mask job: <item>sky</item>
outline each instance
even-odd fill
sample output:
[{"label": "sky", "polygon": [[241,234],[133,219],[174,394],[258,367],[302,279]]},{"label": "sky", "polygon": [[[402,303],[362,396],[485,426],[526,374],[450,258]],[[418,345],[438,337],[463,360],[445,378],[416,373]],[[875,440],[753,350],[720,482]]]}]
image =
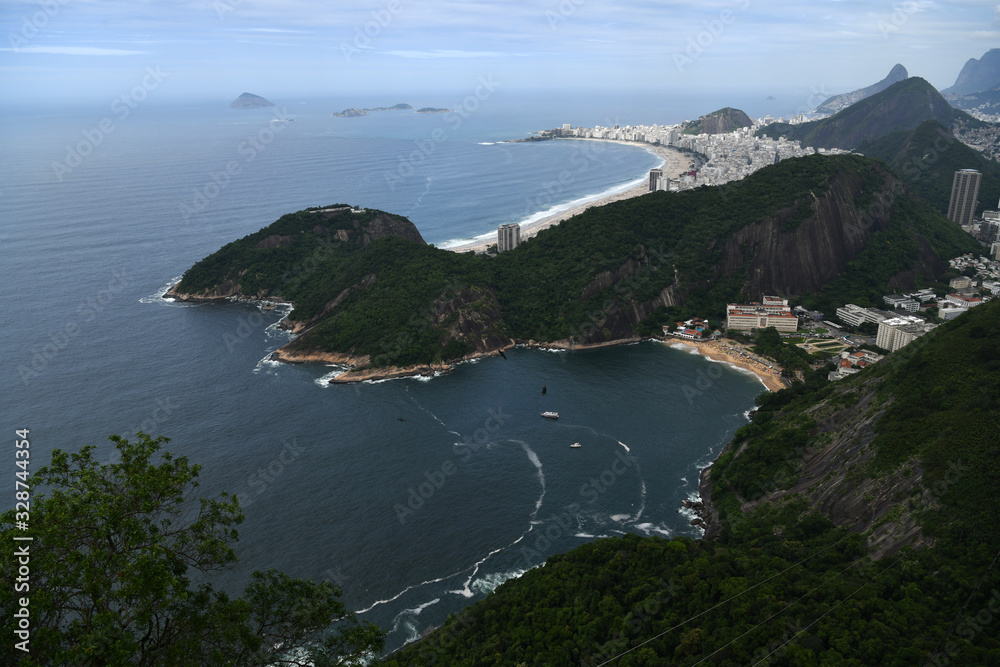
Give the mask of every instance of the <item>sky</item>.
[{"label": "sky", "polygon": [[245,90],[270,98],[342,96],[347,93],[397,95],[418,91],[472,91],[485,80],[504,85],[506,91],[629,92],[649,90],[690,93],[704,91],[789,92],[821,98],[875,83],[897,63],[941,89],[952,85],[966,61],[1000,45],[1000,4],[967,0],[817,0],[789,2],[766,0],[439,0],[389,0],[325,2],[310,0],[0,0],[0,102],[31,101],[58,104],[71,100],[103,100],[168,77],[170,84],[157,93],[163,99],[231,99]]}]

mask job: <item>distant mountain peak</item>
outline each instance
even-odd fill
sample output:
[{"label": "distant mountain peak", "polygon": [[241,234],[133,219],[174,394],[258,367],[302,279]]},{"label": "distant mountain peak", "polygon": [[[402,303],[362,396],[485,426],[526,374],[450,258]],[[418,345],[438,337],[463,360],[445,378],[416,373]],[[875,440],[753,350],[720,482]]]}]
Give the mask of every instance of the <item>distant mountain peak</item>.
[{"label": "distant mountain peak", "polygon": [[985,53],[980,59],[971,58],[966,62],[958,76],[954,85],[942,91],[943,94],[964,94],[981,92],[990,90],[1000,85],[1000,48],[994,48]]},{"label": "distant mountain peak", "polygon": [[272,102],[262,97],[246,92],[244,92],[228,106],[231,108],[255,108],[276,106]]},{"label": "distant mountain peak", "polygon": [[908,72],[904,66],[896,63],[885,78],[875,84],[852,92],[834,96],[828,99],[815,109],[817,113],[823,113],[832,114],[886,89],[893,84],[908,78]]},{"label": "distant mountain peak", "polygon": [[931,84],[919,77],[909,77],[880,92],[856,103],[830,117],[795,125],[776,123],[759,130],[758,134],[775,138],[783,136],[790,140],[799,140],[806,146],[852,150],[865,143],[874,141],[890,133],[911,130],[927,120],[935,120],[950,130],[958,121],[975,128],[986,124],[951,106]]}]

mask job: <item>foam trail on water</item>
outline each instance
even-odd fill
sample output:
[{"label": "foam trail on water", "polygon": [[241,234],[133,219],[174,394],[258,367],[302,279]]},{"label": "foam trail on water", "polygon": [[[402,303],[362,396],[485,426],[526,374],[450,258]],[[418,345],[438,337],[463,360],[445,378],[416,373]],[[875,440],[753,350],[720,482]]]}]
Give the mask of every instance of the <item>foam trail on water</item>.
[{"label": "foam trail on water", "polygon": [[421,582],[417,584],[410,585],[394,596],[383,600],[377,600],[368,607],[354,612],[356,614],[361,614],[366,613],[371,610],[380,605],[389,603],[398,599],[408,592],[415,589],[423,586],[441,582],[457,576],[469,568],[464,568],[445,576]]},{"label": "foam trail on water", "polygon": [[531,521],[535,520],[540,509],[546,492],[545,479],[542,465],[536,453],[524,441],[516,441],[524,450],[529,459],[536,468],[538,478],[541,489],[541,493],[536,502],[535,508],[531,515]]},{"label": "foam trail on water", "polygon": [[638,512],[635,517],[632,521],[638,521],[641,517],[644,511],[646,502],[646,494],[647,492],[645,483],[644,478],[640,477],[641,489],[641,504]]},{"label": "foam trail on water", "polygon": [[412,622],[408,622],[404,617],[414,617],[419,616],[422,611],[428,607],[440,602],[440,598],[436,598],[411,609],[406,609],[397,614],[393,620],[393,624],[388,634],[395,632],[399,629],[400,623],[405,623],[409,631],[409,635],[404,643],[409,643],[419,638],[419,633],[416,627]]},{"label": "foam trail on water", "polygon": [[432,180],[429,176],[426,179],[426,186],[424,192],[420,194],[414,204],[411,208],[406,214],[408,216],[420,206],[423,199],[430,189]]},{"label": "foam trail on water", "polygon": [[447,430],[447,432],[456,436],[461,437],[461,435],[456,431],[449,429],[446,423],[441,420],[438,416],[431,411],[420,404],[410,393],[408,387],[404,387],[404,390],[407,396],[417,407],[417,408],[431,416],[434,420]]},{"label": "foam trail on water", "polygon": [[628,454],[629,452],[630,454],[630,448],[621,441],[618,441],[618,444],[622,446]]},{"label": "foam trail on water", "polygon": [[482,565],[494,555],[519,543],[530,531],[530,529],[523,534],[511,543],[505,546],[497,548],[490,552],[480,560],[474,564],[473,571],[469,576],[461,589],[449,591],[450,592],[470,599],[474,594],[471,588],[472,582]]},{"label": "foam trail on water", "polygon": [[635,524],[635,527],[649,535],[656,533],[668,537],[672,534],[668,527],[661,525],[656,525],[652,523]]}]

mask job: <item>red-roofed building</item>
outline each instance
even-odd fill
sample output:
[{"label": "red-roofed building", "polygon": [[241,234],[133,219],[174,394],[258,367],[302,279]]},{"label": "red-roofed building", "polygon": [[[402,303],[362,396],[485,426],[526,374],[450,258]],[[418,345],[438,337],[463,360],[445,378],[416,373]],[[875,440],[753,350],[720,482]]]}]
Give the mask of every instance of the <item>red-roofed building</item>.
[{"label": "red-roofed building", "polygon": [[790,332],[797,331],[798,319],[791,311],[787,300],[778,297],[764,295],[762,303],[754,302],[750,304],[727,304],[727,328],[731,330],[738,330],[761,329],[772,326],[779,331]]}]

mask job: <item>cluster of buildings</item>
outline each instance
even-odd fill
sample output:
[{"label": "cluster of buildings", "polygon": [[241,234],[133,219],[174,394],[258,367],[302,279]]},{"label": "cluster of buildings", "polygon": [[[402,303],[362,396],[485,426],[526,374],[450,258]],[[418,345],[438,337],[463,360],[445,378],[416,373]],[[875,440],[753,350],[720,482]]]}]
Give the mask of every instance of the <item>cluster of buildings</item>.
[{"label": "cluster of buildings", "polygon": [[962,169],[954,173],[952,189],[946,216],[987,247],[990,255],[994,259],[1000,259],[1000,211],[984,210],[981,218],[975,215],[978,204],[978,197],[982,176],[981,172],[973,169]]},{"label": "cluster of buildings", "polygon": [[[683,322],[676,322],[676,329],[673,333],[673,336],[689,340],[704,340],[709,336],[710,326],[705,320],[696,317]],[[664,336],[670,333],[668,326],[663,326]]]},{"label": "cluster of buildings", "polygon": [[846,350],[841,352],[838,367],[833,371],[828,374],[828,379],[832,381],[839,380],[854,374],[866,367],[882,360],[884,356],[867,350],[849,351]]},{"label": "cluster of buildings", "polygon": [[[872,308],[862,308],[854,304],[847,304],[836,311],[838,319],[846,325],[858,327],[867,322],[878,325],[875,345],[891,352],[895,351],[919,337],[934,329],[938,325],[930,323],[924,318],[915,315]],[[921,302],[912,295],[903,296],[889,295],[884,298],[890,307],[899,304],[903,306],[902,310],[913,312],[920,309]],[[934,298],[933,292],[930,297]]]},{"label": "cluster of buildings", "polygon": [[[889,351],[895,351],[938,326],[915,314],[936,307],[937,317],[943,320],[951,320],[980,305],[994,296],[1000,294],[1000,265],[995,261],[965,255],[950,261],[951,268],[961,271],[971,266],[975,267],[980,276],[985,276],[979,288],[977,280],[964,275],[952,279],[949,283],[950,292],[940,297],[930,288],[903,295],[887,295],[883,297],[887,310],[860,307],[854,304],[847,304],[836,311],[837,318],[846,325],[858,327],[867,322],[877,324],[876,346]],[[991,293],[984,297],[979,291]]]},{"label": "cluster of buildings", "polygon": [[783,299],[778,296],[769,296],[765,294],[761,301],[754,301],[750,303],[731,303],[726,306],[726,329],[733,331],[748,331],[752,329],[764,329],[772,326],[780,332],[799,331],[799,318],[794,315],[788,304],[788,299]]},{"label": "cluster of buildings", "polygon": [[955,135],[961,142],[982,153],[987,157],[996,160],[1000,160],[1000,126],[996,125],[1000,122],[1000,114],[992,114],[974,110],[966,110],[971,115],[993,125],[977,128],[956,126],[954,130]]},{"label": "cluster of buildings", "polygon": [[[650,190],[678,190],[704,185],[717,185],[740,179],[762,168],[787,158],[809,155],[818,151],[809,147],[803,147],[796,141],[753,136],[762,127],[775,122],[784,122],[784,119],[768,116],[754,121],[751,127],[741,128],[729,133],[688,135],[683,133],[683,124],[663,125],[634,125],[585,128],[566,124],[552,132],[556,136],[628,141],[673,147],[694,152],[703,156],[703,163],[678,179],[664,179],[661,172],[650,175]],[[819,149],[818,152],[831,153],[847,152],[836,149]]]},{"label": "cluster of buildings", "polygon": [[929,323],[921,317],[910,315],[898,315],[879,322],[876,344],[877,347],[893,352],[908,344],[914,340],[934,329],[938,325]]}]

